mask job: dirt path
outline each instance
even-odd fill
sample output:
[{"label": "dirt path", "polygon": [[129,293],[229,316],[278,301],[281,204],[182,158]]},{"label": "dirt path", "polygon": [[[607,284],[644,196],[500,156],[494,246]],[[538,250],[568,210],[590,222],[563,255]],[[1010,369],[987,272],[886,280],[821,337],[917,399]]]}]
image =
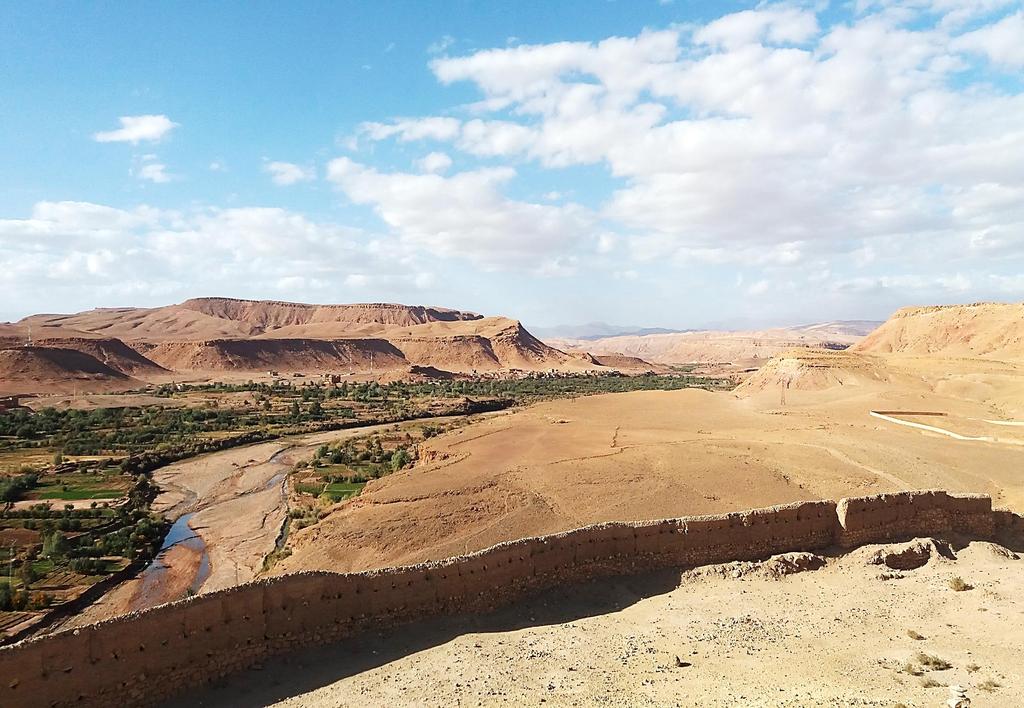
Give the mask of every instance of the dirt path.
[{"label": "dirt path", "polygon": [[887,415],[874,411],[870,411],[871,416],[896,424],[915,428],[944,435],[957,440],[968,441],[976,441],[995,442],[995,439],[987,436],[965,436],[943,428],[904,420]]}]

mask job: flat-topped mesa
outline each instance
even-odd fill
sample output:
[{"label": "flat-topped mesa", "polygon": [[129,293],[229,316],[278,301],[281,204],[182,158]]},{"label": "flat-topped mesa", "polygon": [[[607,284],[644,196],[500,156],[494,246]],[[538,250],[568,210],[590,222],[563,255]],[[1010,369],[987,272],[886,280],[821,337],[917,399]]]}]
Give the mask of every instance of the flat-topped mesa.
[{"label": "flat-topped mesa", "polygon": [[118,337],[131,344],[138,342],[201,340],[245,337],[302,337],[333,338],[380,332],[387,329],[422,325],[470,322],[483,319],[480,314],[439,307],[382,303],[336,304],[326,305],[210,297],[190,299],[179,304],[148,308],[100,308],[73,314],[55,315],[33,315],[21,321],[17,326],[38,328],[58,326],[65,329],[102,333],[106,336]]},{"label": "flat-topped mesa", "polygon": [[551,535],[503,543],[472,554],[422,564],[359,573],[303,572],[271,578],[201,595],[72,630],[67,630],[0,648],[0,705],[71,707],[153,705],[187,687],[194,687],[302,646],[326,644],[359,634],[438,615],[488,611],[550,588],[612,576],[738,560],[757,560],[779,553],[818,550],[837,544],[843,547],[949,532],[985,539],[1004,532],[1020,533],[1024,528],[1018,515],[992,510],[990,497],[933,491],[916,491],[840,500],[802,502],[727,514],[627,523],[605,523]]},{"label": "flat-topped mesa", "polygon": [[431,322],[450,322],[482,319],[482,315],[445,308],[386,303],[330,304],[323,305],[264,300],[249,300],[214,297],[188,299],[176,307],[195,311],[212,317],[248,323],[263,331],[294,325],[321,323],[377,324],[395,326],[409,326]]}]

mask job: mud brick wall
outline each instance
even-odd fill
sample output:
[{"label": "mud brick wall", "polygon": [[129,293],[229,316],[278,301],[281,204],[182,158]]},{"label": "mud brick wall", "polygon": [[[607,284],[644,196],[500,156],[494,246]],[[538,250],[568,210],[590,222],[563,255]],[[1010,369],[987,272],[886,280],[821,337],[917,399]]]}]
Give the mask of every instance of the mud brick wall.
[{"label": "mud brick wall", "polygon": [[887,542],[911,535],[924,535],[957,532],[991,537],[994,531],[994,520],[991,499],[986,495],[952,494],[942,491],[911,491],[898,493],[843,499],[837,505],[839,527],[835,543],[847,548],[869,543]]},{"label": "mud brick wall", "polygon": [[931,491],[798,503],[735,513],[644,522],[600,524],[553,535],[504,543],[479,552],[432,563],[351,574],[308,572],[261,580],[73,630],[65,631],[0,648],[0,707],[147,705],[298,647],[325,644],[366,631],[445,614],[488,611],[549,588],[610,576],[739,560],[753,560],[784,552],[889,541],[910,536],[957,532],[988,538],[998,529],[1020,529],[1020,518],[1007,512],[993,512],[989,497]]}]

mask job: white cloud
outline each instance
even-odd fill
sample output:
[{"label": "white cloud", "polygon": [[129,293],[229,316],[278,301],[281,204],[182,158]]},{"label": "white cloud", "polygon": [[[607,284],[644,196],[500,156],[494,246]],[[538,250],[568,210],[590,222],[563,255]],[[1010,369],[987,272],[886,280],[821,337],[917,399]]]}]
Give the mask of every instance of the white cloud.
[{"label": "white cloud", "polygon": [[768,9],[749,10],[731,14],[714,21],[703,27],[693,35],[696,43],[733,47],[756,42],[766,41],[772,43],[801,43],[806,42],[819,33],[819,29],[816,17],[813,12],[796,8],[780,7],[772,7]]},{"label": "white cloud", "polygon": [[755,296],[767,293],[772,287],[772,281],[767,279],[763,279],[755,282],[748,286],[746,289],[747,294]]},{"label": "white cloud", "polygon": [[141,180],[147,181],[158,184],[162,184],[170,182],[174,180],[175,176],[167,172],[167,167],[164,163],[160,162],[157,155],[147,154],[140,157],[136,160],[136,166],[131,170],[131,174]]},{"label": "white cloud", "polygon": [[429,173],[442,173],[447,171],[452,165],[452,160],[446,153],[440,152],[432,152],[417,161],[417,165],[421,171]]},{"label": "white cloud", "polygon": [[315,170],[310,167],[306,167],[287,162],[275,161],[270,161],[264,164],[263,171],[271,175],[272,182],[278,185],[283,186],[289,186],[300,182],[309,181],[315,178]]},{"label": "white cloud", "polygon": [[458,135],[461,125],[459,120],[447,117],[429,117],[420,119],[406,119],[388,123],[367,122],[360,126],[359,133],[366,136],[372,140],[382,140],[395,137],[404,142],[408,142],[426,139],[441,141],[449,141]]},{"label": "white cloud", "polygon": [[4,304],[12,311],[33,312],[99,304],[168,302],[201,294],[232,294],[250,297],[266,297],[265,286],[269,283],[292,298],[342,302],[355,296],[344,289],[344,283],[381,283],[380,294],[414,292],[429,285],[423,270],[423,259],[414,259],[395,245],[354,229],[315,221],[285,209],[248,207],[228,209],[204,208],[182,212],[157,209],[143,205],[128,210],[84,202],[38,202],[27,219],[0,219],[0,281],[9,295]]},{"label": "white cloud", "polygon": [[208,165],[208,169],[212,172],[224,172],[228,171],[226,163],[222,160],[214,160]]},{"label": "white cloud", "polygon": [[440,39],[428,45],[427,52],[431,54],[441,54],[448,50],[455,42],[455,39],[449,35],[443,35]]},{"label": "white cloud", "polygon": [[[1019,158],[1024,149],[1024,93],[967,75],[978,60],[967,51],[982,47],[999,66],[1015,66],[1021,50],[1020,13],[998,16],[1008,3],[995,0],[924,0],[907,4],[863,3],[860,16],[822,28],[812,9],[766,3],[698,27],[643,32],[637,36],[490,49],[430,62],[440,83],[471,82],[483,96],[471,109],[479,115],[460,124],[450,118],[445,133],[454,148],[477,156],[534,160],[542,166],[602,165],[619,186],[603,198],[599,216],[625,237],[635,258],[649,262],[740,264],[811,270],[893,268],[893,258],[919,258],[925,263],[957,254],[1024,255],[1024,179]],[[405,119],[402,126],[428,124],[435,118]],[[409,139],[410,131],[396,127],[390,133]],[[984,199],[998,199],[998,209],[984,205]],[[972,32],[955,34],[969,20]]]},{"label": "white cloud", "polygon": [[552,206],[512,200],[502,194],[501,187],[516,175],[512,168],[489,168],[458,173],[449,177],[433,174],[383,173],[343,157],[330,161],[327,177],[355,203],[372,205],[380,217],[407,245],[447,257],[465,257],[487,268],[518,267],[540,267],[541,263],[571,248],[589,229],[592,223],[590,215],[578,205]]},{"label": "white cloud", "polygon": [[975,52],[986,55],[992,62],[1012,68],[1024,68],[1024,10],[1003,18],[998,22],[961,35],[953,41],[953,47],[960,50]]},{"label": "white cloud", "polygon": [[120,129],[95,133],[92,138],[98,142],[128,142],[135,145],[141,142],[160,142],[170,131],[180,125],[172,121],[165,115],[139,115],[137,116],[119,116]]}]

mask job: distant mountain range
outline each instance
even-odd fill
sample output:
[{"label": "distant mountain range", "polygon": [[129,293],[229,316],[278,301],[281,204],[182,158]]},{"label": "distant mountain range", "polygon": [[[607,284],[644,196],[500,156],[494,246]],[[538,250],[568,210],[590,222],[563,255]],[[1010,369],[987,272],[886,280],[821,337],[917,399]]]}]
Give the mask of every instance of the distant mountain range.
[{"label": "distant mountain range", "polygon": [[[537,336],[543,339],[558,340],[581,340],[590,341],[612,337],[625,336],[641,336],[703,332],[733,332],[762,331],[755,327],[711,327],[678,329],[672,328],[613,325],[602,322],[592,322],[578,325],[559,325],[547,327],[534,327],[530,330]],[[854,336],[865,336],[881,325],[883,321],[871,320],[838,320],[829,322],[780,327],[768,329],[784,329],[802,332],[827,331]]]},{"label": "distant mountain range", "polygon": [[[580,326],[588,335],[583,337],[544,337],[545,342],[561,350],[583,352],[599,356],[619,354],[662,364],[729,364],[741,366],[753,366],[782,351],[796,347],[839,350],[852,346],[877,328],[882,322],[863,320],[849,320],[755,330],[668,330],[643,333],[595,336],[587,329],[590,325]],[[646,330],[633,328],[634,333]]]},{"label": "distant mountain range", "polygon": [[536,336],[547,339],[595,340],[608,337],[621,336],[643,336],[657,334],[665,334],[698,331],[691,329],[675,329],[655,327],[622,326],[612,325],[602,322],[593,322],[579,325],[559,325],[548,327],[533,327],[532,330]]}]

